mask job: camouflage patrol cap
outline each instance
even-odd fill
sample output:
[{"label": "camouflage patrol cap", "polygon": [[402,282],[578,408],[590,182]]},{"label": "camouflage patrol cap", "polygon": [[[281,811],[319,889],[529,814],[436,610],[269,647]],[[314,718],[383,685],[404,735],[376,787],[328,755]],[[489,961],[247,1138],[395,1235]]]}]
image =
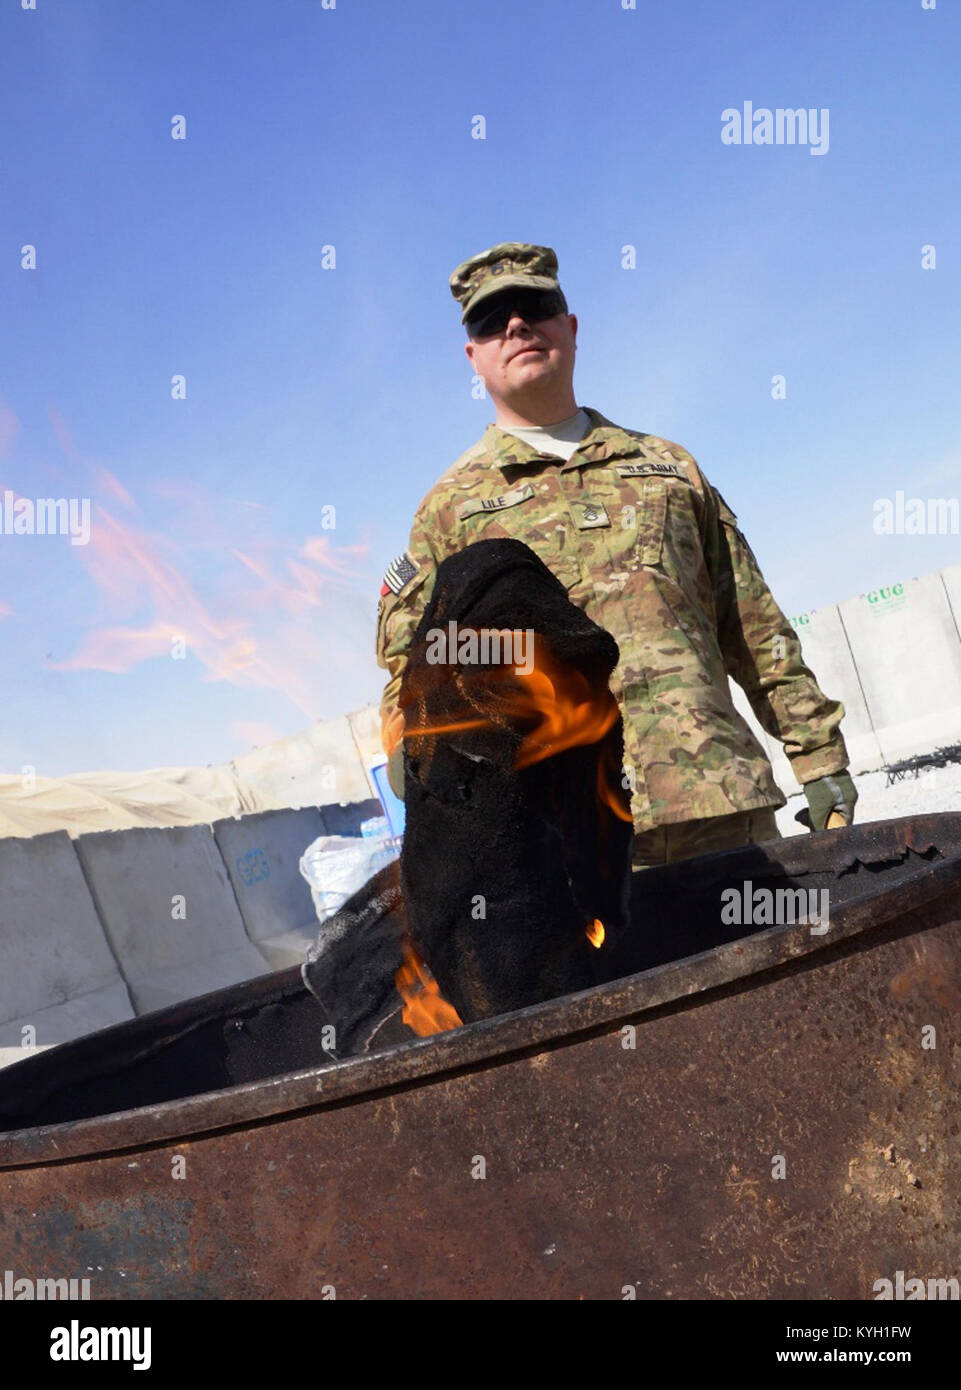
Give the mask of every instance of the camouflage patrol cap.
[{"label": "camouflage patrol cap", "polygon": [[509,242],[498,244],[464,262],[455,269],[449,281],[452,294],[462,307],[462,324],[481,301],[508,288],[552,289],[563,295],[557,279],[558,263],[553,248],[530,244]]}]

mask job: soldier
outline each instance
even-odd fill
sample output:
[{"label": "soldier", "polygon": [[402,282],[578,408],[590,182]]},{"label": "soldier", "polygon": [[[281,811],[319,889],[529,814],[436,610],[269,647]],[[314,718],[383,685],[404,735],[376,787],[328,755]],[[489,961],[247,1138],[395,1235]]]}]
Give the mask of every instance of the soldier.
[{"label": "soldier", "polygon": [[466,354],[496,407],[496,423],[443,474],[416,509],[407,549],[386,569],[377,619],[377,660],[389,674],[380,709],[391,786],[403,796],[399,691],[409,643],[432,591],[436,566],[448,555],[481,538],[511,536],[529,545],[565,585],[572,601],[616,638],[621,655],[610,685],[624,718],[625,774],[634,825],[632,864],[638,868],[778,837],[774,810],[785,804],[767,757],[731,701],[728,674],[742,686],[763,729],[781,741],[806,794],[813,828],[824,828],[833,811],[850,823],[857,797],[840,728],[843,705],[824,696],[802,658],[799,640],[774,600],[735,516],[686,449],[663,438],[619,427],[592,407],[577,407],[572,383],[578,318],[567,310],[553,249],[529,244],[501,243],[459,265],[449,282],[468,335]]}]

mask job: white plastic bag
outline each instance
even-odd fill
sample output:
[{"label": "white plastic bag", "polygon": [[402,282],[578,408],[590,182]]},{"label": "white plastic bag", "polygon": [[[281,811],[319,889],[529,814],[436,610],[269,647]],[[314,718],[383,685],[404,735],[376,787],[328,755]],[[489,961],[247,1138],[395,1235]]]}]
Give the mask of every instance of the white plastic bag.
[{"label": "white plastic bag", "polygon": [[340,836],[326,835],[318,838],[307,847],[299,862],[300,871],[310,887],[318,921],[322,923],[339,909],[347,900],[384,866],[399,856],[398,841],[389,835]]}]

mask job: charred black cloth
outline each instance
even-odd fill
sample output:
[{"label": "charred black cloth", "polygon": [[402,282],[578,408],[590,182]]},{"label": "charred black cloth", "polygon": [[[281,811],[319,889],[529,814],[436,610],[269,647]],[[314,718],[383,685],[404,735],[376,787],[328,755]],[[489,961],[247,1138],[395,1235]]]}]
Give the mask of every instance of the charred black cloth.
[{"label": "charred black cloth", "polygon": [[303,981],[334,1026],[338,1058],[354,1055],[399,1042],[413,1040],[417,1035],[402,1022],[403,1003],[394,983],[402,961],[406,925],[399,879],[399,864],[395,861],[385,866],[346,902],[323,927],[301,970]]},{"label": "charred black cloth", "polygon": [[[602,956],[585,934],[596,918],[603,924],[610,946],[626,924],[629,909],[631,824],[628,798],[622,787],[622,722],[607,682],[619,658],[616,641],[570,601],[566,589],[529,547],[511,538],[479,541],[441,562],[432,595],[412,642],[399,699],[405,720],[404,753],[406,824],[401,860],[401,883],[408,931],[444,994],[465,1023],[587,987],[603,978]],[[568,747],[549,730],[551,687],[543,673],[525,684],[504,662],[455,659],[454,633],[537,633],[536,647],[557,687],[557,675],[575,702],[609,713],[609,728],[596,741]],[[447,661],[437,661],[439,633],[447,638]],[[524,766],[533,745],[551,753]],[[542,700],[540,714],[531,705],[532,692]]]}]

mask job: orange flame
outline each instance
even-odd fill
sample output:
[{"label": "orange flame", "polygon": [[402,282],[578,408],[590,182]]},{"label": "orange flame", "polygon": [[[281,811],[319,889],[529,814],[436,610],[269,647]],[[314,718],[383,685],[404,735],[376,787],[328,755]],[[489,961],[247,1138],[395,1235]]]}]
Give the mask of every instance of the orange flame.
[{"label": "orange flame", "polygon": [[462,1026],[462,1021],[453,1007],[441,995],[438,985],[409,939],[405,939],[403,946],[404,961],[395,974],[395,986],[405,1004],[401,1020],[421,1038]]},{"label": "orange flame", "polygon": [[521,693],[516,706],[516,714],[535,714],[540,722],[528,735],[519,748],[515,766],[520,769],[572,747],[593,743],[601,740],[616,722],[619,714],[615,698],[606,687],[601,691],[592,689],[586,677],[575,668],[562,665],[539,636],[535,634],[533,670],[528,675],[513,667],[515,676],[521,684]]},{"label": "orange flame", "polygon": [[593,923],[586,929],[586,935],[588,940],[592,946],[598,949],[602,946],[605,939],[605,929],[602,923],[599,919],[594,919]]},{"label": "orange flame", "polygon": [[[540,634],[533,634],[533,657],[529,673],[513,663],[482,668],[491,695],[492,714],[435,725],[405,726],[403,712],[394,710],[383,723],[384,749],[389,755],[402,737],[412,739],[476,728],[489,728],[512,719],[535,722],[518,747],[514,765],[517,771],[571,748],[600,741],[618,720],[619,712],[615,697],[609,689],[593,686],[582,672],[557,660]],[[633,818],[615,789],[608,785],[602,761],[598,768],[598,798],[621,819],[630,822]]]}]

